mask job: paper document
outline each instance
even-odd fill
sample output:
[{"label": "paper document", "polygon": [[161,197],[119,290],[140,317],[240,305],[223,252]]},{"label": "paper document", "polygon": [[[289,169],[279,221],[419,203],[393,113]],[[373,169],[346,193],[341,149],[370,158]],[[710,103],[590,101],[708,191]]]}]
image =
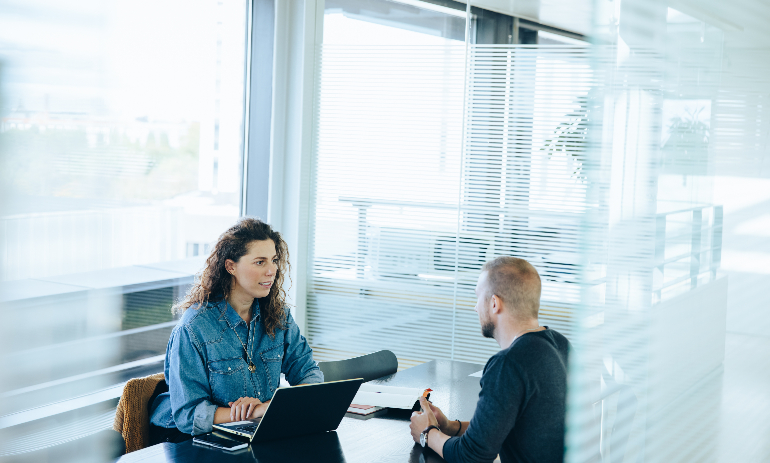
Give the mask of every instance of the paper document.
[{"label": "paper document", "polygon": [[471,377],[482,377],[483,371],[483,370],[476,372],[469,375]]},{"label": "paper document", "polygon": [[387,386],[372,384],[362,384],[352,402],[353,404],[370,405],[380,407],[407,409],[412,409],[414,404],[422,394],[425,389]]}]

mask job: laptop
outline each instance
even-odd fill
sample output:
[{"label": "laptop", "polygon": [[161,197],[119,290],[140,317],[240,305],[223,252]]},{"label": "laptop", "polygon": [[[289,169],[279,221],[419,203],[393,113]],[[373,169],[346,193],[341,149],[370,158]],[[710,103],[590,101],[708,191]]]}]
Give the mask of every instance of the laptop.
[{"label": "laptop", "polygon": [[335,430],[340,423],[363,381],[361,378],[347,380],[303,385],[277,389],[263,416],[254,420],[217,424],[213,425],[214,429],[248,439],[252,442],[261,442]]}]

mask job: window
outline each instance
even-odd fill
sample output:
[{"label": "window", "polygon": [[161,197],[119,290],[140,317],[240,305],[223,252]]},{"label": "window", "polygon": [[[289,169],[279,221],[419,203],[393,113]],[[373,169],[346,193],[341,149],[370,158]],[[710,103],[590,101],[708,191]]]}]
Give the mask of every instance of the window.
[{"label": "window", "polygon": [[[612,17],[603,17],[590,47],[584,37],[515,17],[497,19],[483,32],[484,11],[471,7],[465,42],[449,28],[415,19],[439,14],[420,2],[386,2],[358,2],[368,8],[327,10],[317,93],[317,123],[307,296],[307,335],[319,359],[337,359],[388,348],[396,353],[401,368],[443,357],[483,364],[500,346],[480,336],[473,291],[481,264],[500,254],[524,257],[539,270],[543,283],[540,322],[567,335],[574,347],[571,362],[566,461],[588,461],[629,456],[666,461],[713,453],[720,426],[714,416],[730,394],[721,395],[727,289],[721,263],[763,274],[764,251],[749,253],[734,240],[731,262],[724,258],[722,239],[726,210],[712,197],[714,170],[752,166],[751,176],[766,176],[760,165],[767,86],[750,54],[728,50],[733,71],[725,69],[723,31],[685,14],[650,3],[622,1]],[[740,178],[724,179],[722,193],[745,218],[739,233],[760,249],[765,180],[746,181],[756,189],[738,201]],[[764,276],[741,282],[742,303],[754,305],[753,320],[762,321],[753,285]],[[741,330],[755,330],[752,345],[760,352],[762,329],[744,318]],[[755,371],[756,353],[744,371]],[[457,17],[444,11],[446,24]],[[450,7],[452,2],[427,2]]]},{"label": "window", "polygon": [[[0,144],[3,148],[0,268],[3,320],[0,336],[4,344],[3,371],[0,399],[0,440],[4,441],[3,455],[25,452],[109,427],[115,402],[126,379],[162,371],[165,348],[174,322],[170,310],[172,302],[183,295],[219,234],[240,215],[241,180],[248,1],[148,2],[41,1],[0,7]],[[42,436],[32,447],[19,438],[36,433]],[[61,433],[45,432],[55,424]]]},{"label": "window", "polygon": [[543,322],[568,334],[572,330],[579,293],[577,283],[579,213],[586,209],[585,186],[577,173],[583,157],[580,146],[568,151],[553,147],[556,131],[569,140],[585,131],[585,100],[592,72],[584,44],[546,49],[502,47],[513,42],[514,17],[475,8],[471,9],[470,48],[456,29],[465,24],[464,5],[448,2],[439,9],[421,2],[370,1],[360,2],[327,1],[318,93],[318,121],[311,221],[312,251],[308,288],[307,334],[319,360],[342,358],[381,349],[393,349],[402,367],[437,358],[451,358],[482,363],[499,348],[495,342],[480,337],[473,290],[482,264],[500,254],[520,254],[532,260],[544,276]]}]

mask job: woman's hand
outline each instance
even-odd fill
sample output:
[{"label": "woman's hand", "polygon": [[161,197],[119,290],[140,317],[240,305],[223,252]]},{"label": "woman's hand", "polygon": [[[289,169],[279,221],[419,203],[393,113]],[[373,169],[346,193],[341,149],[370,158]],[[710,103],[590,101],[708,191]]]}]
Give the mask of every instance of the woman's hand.
[{"label": "woman's hand", "polygon": [[229,402],[230,410],[230,417],[231,421],[240,421],[257,418],[263,416],[269,402],[261,402],[258,398],[242,397],[234,402]]}]

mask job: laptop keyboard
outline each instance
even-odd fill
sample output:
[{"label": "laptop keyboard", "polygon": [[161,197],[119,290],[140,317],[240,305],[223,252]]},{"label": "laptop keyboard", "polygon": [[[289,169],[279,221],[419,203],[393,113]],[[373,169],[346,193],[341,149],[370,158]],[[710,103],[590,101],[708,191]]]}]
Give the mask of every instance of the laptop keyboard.
[{"label": "laptop keyboard", "polygon": [[235,430],[246,433],[253,434],[256,430],[258,426],[259,422],[258,420],[257,422],[235,426],[229,427],[229,429]]}]

